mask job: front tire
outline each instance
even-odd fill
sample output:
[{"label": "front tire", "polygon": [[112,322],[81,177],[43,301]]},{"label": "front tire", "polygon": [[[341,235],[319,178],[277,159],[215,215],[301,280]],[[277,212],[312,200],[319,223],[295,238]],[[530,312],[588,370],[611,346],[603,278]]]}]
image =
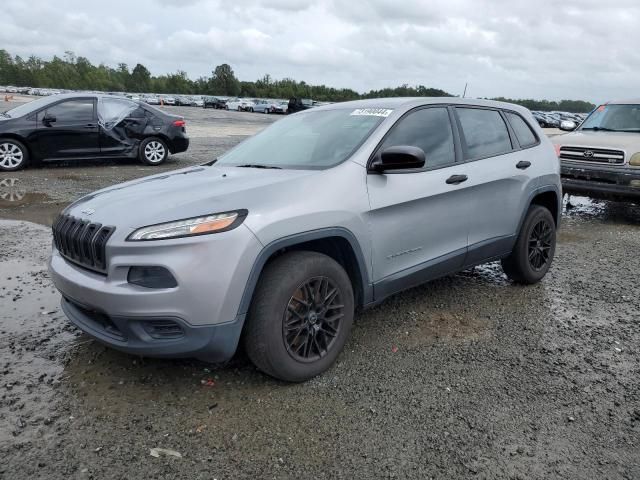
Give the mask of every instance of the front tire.
[{"label": "front tire", "polygon": [[167,159],[169,151],[165,142],[161,139],[157,137],[149,137],[142,141],[139,148],[139,158],[144,164],[155,166],[162,164]]},{"label": "front tire", "polygon": [[0,139],[0,171],[16,171],[25,167],[28,162],[28,151],[24,144],[14,139]]},{"label": "front tire", "polygon": [[252,301],[243,338],[247,354],[258,369],[276,378],[290,382],[303,382],[325,371],[334,363],[345,343],[352,325],[354,313],[354,299],[352,286],[349,277],[343,268],[332,258],[316,252],[297,251],[282,255],[268,264],[262,274]]},{"label": "front tire", "polygon": [[514,282],[524,284],[533,284],[538,282],[545,276],[551,265],[555,253],[556,241],[556,227],[554,219],[550,211],[545,207],[538,205],[532,205],[528,211],[511,254],[502,260],[502,267],[507,276]]}]

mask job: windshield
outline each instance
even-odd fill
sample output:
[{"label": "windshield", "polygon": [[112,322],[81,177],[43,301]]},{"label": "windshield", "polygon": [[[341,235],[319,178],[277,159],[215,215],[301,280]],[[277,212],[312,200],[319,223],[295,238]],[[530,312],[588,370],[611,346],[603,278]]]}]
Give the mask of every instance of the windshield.
[{"label": "windshield", "polygon": [[382,121],[384,117],[365,113],[361,110],[345,109],[336,110],[307,111],[296,114],[276,122],[260,133],[240,144],[218,160],[217,165],[241,166],[245,165],[295,169],[325,169],[341,163],[353,153]]},{"label": "windshield", "polygon": [[14,118],[18,118],[28,114],[57,100],[58,100],[58,97],[53,96],[49,97],[45,97],[38,99],[25,103],[5,112],[9,117]]},{"label": "windshield", "polygon": [[597,130],[627,132],[640,132],[640,104],[611,104],[609,105],[603,105],[597,108],[582,124],[581,130]]}]

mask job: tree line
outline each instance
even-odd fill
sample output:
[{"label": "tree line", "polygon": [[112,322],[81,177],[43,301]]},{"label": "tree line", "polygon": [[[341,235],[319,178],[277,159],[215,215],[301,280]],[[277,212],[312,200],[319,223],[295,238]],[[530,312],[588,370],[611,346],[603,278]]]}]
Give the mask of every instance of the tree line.
[{"label": "tree line", "polygon": [[[325,85],[314,85],[288,78],[277,80],[267,75],[255,81],[240,81],[229,64],[217,65],[210,75],[191,80],[185,71],[155,76],[143,65],[139,63],[132,68],[122,62],[115,67],[102,64],[94,65],[86,58],[67,50],[63,57],[55,56],[50,60],[45,60],[33,55],[25,59],[17,55],[13,57],[5,49],[0,49],[0,84],[21,87],[47,88],[77,90],[93,90],[109,92],[192,94],[207,95],[241,96],[255,98],[309,98],[319,101],[343,101],[370,98],[406,96],[410,97],[423,96],[436,97],[453,96],[444,90],[422,86],[411,86],[406,84],[393,88],[387,88],[360,93],[352,89],[329,87]],[[558,102],[530,100],[499,99],[522,105],[534,110],[560,110],[577,112],[590,111],[595,106],[587,102],[568,100]]]},{"label": "tree line", "polygon": [[492,99],[495,100],[518,104],[524,106],[530,110],[545,111],[557,111],[577,113],[587,113],[594,109],[596,105],[587,101],[577,100],[567,100],[553,101],[545,100],[523,99],[512,99],[501,97]]}]

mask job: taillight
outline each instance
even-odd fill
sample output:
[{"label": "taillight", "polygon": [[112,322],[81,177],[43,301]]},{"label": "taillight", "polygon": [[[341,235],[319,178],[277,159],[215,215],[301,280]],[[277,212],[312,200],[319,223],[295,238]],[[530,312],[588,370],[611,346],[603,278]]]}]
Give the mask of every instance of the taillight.
[{"label": "taillight", "polygon": [[185,127],[186,123],[185,120],[181,119],[179,120],[175,120],[173,123],[174,126],[179,127]]},{"label": "taillight", "polygon": [[559,157],[560,157],[560,150],[561,146],[557,144],[554,145],[556,156]]}]

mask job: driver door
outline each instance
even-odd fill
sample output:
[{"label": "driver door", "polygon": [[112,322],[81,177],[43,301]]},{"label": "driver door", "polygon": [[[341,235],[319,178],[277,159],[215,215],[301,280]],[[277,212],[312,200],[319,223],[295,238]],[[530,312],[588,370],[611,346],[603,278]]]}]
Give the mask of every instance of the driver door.
[{"label": "driver door", "polygon": [[96,98],[73,98],[56,103],[39,112],[36,117],[37,126],[36,131],[36,144],[42,159],[70,159],[91,157],[99,154],[99,130],[96,113]]},{"label": "driver door", "polygon": [[456,164],[456,149],[449,110],[444,105],[417,109],[408,113],[396,123],[380,146],[380,150],[393,146],[412,146],[421,148],[425,153],[426,161],[424,169],[388,171],[382,174],[370,173],[366,176],[371,209],[369,215],[372,240],[372,265],[376,298],[383,298],[393,293],[458,270],[463,264],[468,244],[468,224],[471,205],[469,195],[464,183],[452,183],[451,178],[464,173],[461,165]]}]

